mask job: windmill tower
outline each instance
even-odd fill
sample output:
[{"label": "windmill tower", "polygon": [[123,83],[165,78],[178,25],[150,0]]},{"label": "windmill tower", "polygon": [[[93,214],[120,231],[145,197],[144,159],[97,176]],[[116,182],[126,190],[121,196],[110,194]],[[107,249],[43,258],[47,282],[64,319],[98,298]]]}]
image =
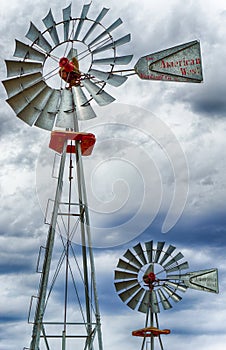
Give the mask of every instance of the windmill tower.
[{"label": "windmill tower", "polygon": [[160,349],[164,350],[161,335],[170,333],[170,329],[160,329],[158,317],[161,310],[168,310],[172,308],[174,302],[179,302],[182,298],[180,294],[185,292],[189,288],[207,292],[218,293],[218,273],[217,269],[213,268],[205,270],[183,273],[183,271],[189,268],[188,262],[184,260],[184,255],[180,252],[176,253],[176,247],[171,245],[166,247],[164,242],[158,242],[155,248],[153,241],[148,241],[143,244],[139,243],[131,249],[128,249],[118,263],[115,272],[115,288],[121,300],[132,309],[146,314],[144,328],[132,331],[132,335],[143,338],[141,346],[141,350],[146,349],[146,344],[150,350],[154,350],[155,346],[155,339],[157,339]]},{"label": "windmill tower", "polygon": [[[129,75],[138,75],[141,79],[192,82],[198,83],[202,81],[202,74],[200,45],[197,40],[142,57],[132,69],[123,69],[130,62],[133,55],[119,55],[120,47],[130,42],[130,33],[114,39],[112,34],[122,23],[120,17],[107,26],[102,23],[110,9],[103,8],[94,19],[88,18],[91,3],[83,6],[78,17],[72,17],[71,4],[63,10],[63,19],[56,23],[51,10],[43,20],[45,29],[41,31],[31,22],[26,38],[32,43],[28,44],[17,40],[14,55],[17,59],[6,60],[7,72],[7,80],[2,81],[8,95],[7,102],[21,120],[30,126],[34,126],[47,130],[51,133],[49,147],[60,155],[60,161],[55,196],[52,200],[51,218],[45,247],[41,247],[38,262],[38,271],[41,275],[38,294],[32,297],[29,319],[33,326],[32,338],[29,350],[35,350],[59,348],[66,350],[79,346],[89,350],[96,346],[99,350],[103,349],[99,306],[89,215],[82,161],[82,157],[91,155],[95,142],[95,135],[79,131],[79,122],[97,117],[91,105],[94,101],[100,106],[104,106],[114,101],[113,97],[104,90],[107,85],[118,87],[126,81]],[[80,236],[81,246],[74,246],[72,242],[75,234]],[[157,281],[151,282],[148,269],[148,286]],[[61,242],[61,251],[58,246],[57,239]],[[57,298],[63,295],[63,302]],[[34,317],[32,320],[32,310],[34,310]]]}]

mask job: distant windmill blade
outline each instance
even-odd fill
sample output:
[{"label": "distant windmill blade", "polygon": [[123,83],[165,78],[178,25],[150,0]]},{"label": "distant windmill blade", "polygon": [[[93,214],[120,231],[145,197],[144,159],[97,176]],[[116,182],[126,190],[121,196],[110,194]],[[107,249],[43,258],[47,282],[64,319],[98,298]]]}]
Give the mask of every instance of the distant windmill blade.
[{"label": "distant windmill blade", "polygon": [[47,15],[43,20],[43,22],[48,30],[49,33],[55,45],[58,45],[60,43],[58,34],[56,28],[56,23],[53,17],[51,9],[50,9],[48,14]]},{"label": "distant windmill blade", "polygon": [[150,264],[153,260],[153,241],[148,241],[150,242],[145,242],[146,251],[148,259],[148,261]]},{"label": "distant windmill blade", "polygon": [[176,248],[177,247],[175,247],[171,245],[169,245],[169,247],[167,249],[159,263],[162,265],[165,261],[169,258]]},{"label": "distant windmill blade", "polygon": [[157,248],[156,250],[154,262],[157,263],[159,259],[163,249],[165,242],[158,242],[157,244]]},{"label": "distant windmill blade", "polygon": [[144,252],[140,243],[137,244],[137,245],[132,248],[136,251],[136,252],[138,256],[144,265],[147,264],[147,260],[144,254]]}]

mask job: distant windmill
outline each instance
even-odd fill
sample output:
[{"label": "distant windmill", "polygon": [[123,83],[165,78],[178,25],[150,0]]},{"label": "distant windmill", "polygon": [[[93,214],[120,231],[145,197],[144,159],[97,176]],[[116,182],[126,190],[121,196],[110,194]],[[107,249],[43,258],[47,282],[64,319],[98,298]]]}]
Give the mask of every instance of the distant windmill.
[{"label": "distant windmill", "polygon": [[[17,40],[14,55],[18,60],[6,60],[7,72],[7,79],[3,81],[8,97],[7,102],[21,120],[31,126],[36,126],[51,132],[49,147],[61,155],[55,197],[52,201],[51,216],[46,246],[41,247],[37,272],[41,273],[38,295],[32,297],[29,321],[32,315],[33,304],[35,308],[32,338],[29,350],[54,349],[60,346],[62,350],[69,349],[74,343],[86,350],[93,350],[96,337],[99,350],[103,349],[98,297],[97,292],[94,261],[89,221],[89,216],[82,161],[82,156],[91,155],[95,142],[95,136],[91,133],[79,132],[79,121],[97,117],[91,105],[93,101],[102,106],[112,103],[115,99],[104,89],[109,85],[117,87],[123,84],[130,75],[137,74],[141,79],[193,82],[202,82],[202,72],[200,46],[199,41],[194,41],[152,54],[140,58],[133,69],[121,69],[131,62],[132,54],[118,55],[119,48],[131,41],[130,33],[114,39],[112,34],[123,22],[119,18],[107,26],[103,22],[109,9],[103,8],[94,19],[88,18],[91,3],[83,6],[79,17],[72,17],[71,5],[63,10],[63,19],[57,23],[54,18],[51,9],[43,21],[45,29],[41,32],[32,22],[26,36],[31,41],[30,45]],[[62,252],[56,259],[54,252],[55,232],[59,233],[62,244]],[[63,306],[59,307],[56,290],[64,293]],[[79,230],[81,246],[75,246],[71,243]],[[55,310],[60,310],[59,315],[54,319]],[[75,299],[76,307],[72,307],[71,299]],[[51,296],[56,304],[50,304]],[[65,170],[67,165],[68,171],[68,179]],[[57,266],[53,266],[53,260]],[[62,292],[62,282],[64,287]],[[61,284],[56,283],[60,280]]]},{"label": "distant windmill", "polygon": [[167,329],[160,330],[159,326],[158,315],[162,309],[167,310],[172,308],[172,302],[179,302],[182,298],[179,294],[190,288],[207,292],[218,293],[218,272],[215,268],[184,273],[181,272],[189,268],[188,262],[184,261],[184,255],[180,252],[176,253],[176,247],[170,245],[165,248],[165,242],[158,242],[155,248],[152,240],[143,244],[139,243],[131,249],[128,249],[118,263],[115,272],[115,287],[118,294],[122,301],[130,308],[146,314],[146,316],[144,328],[132,331],[132,336],[138,336],[143,338],[141,349],[143,350],[148,338],[150,341],[150,349],[154,350],[154,337],[158,339],[161,350],[163,350],[163,346],[161,338],[161,334],[169,334],[171,330]]}]

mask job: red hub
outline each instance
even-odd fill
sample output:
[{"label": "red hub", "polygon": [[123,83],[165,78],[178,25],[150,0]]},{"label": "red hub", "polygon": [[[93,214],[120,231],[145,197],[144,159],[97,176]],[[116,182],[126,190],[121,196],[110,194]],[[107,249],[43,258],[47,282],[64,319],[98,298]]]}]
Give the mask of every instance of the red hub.
[{"label": "red hub", "polygon": [[69,84],[69,88],[71,88],[73,86],[80,86],[81,74],[79,70],[79,65],[78,61],[76,57],[73,57],[71,61],[66,57],[62,57],[59,61],[60,71],[59,69],[59,74],[61,78]]},{"label": "red hub", "polygon": [[156,275],[152,272],[150,272],[150,273],[143,276],[143,279],[144,283],[148,285],[150,289],[151,288],[153,287],[153,283],[159,281],[156,279]]}]

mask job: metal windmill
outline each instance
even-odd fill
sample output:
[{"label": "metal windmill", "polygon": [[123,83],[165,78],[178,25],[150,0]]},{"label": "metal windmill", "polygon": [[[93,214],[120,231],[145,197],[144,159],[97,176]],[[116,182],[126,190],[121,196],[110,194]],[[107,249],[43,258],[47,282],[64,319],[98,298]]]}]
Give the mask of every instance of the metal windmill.
[{"label": "metal windmill", "polygon": [[161,350],[163,350],[163,344],[161,338],[161,334],[170,334],[170,329],[159,329],[158,315],[161,309],[167,310],[172,308],[172,302],[179,302],[182,298],[180,294],[190,288],[207,292],[218,293],[218,271],[214,268],[209,269],[183,273],[182,271],[189,268],[188,262],[184,260],[184,255],[180,252],[176,253],[176,247],[170,245],[166,247],[164,242],[158,242],[155,248],[152,240],[143,244],[139,243],[131,249],[128,249],[118,263],[115,272],[115,287],[121,300],[132,309],[146,314],[146,316],[144,328],[132,331],[132,336],[138,336],[143,338],[141,349],[143,350],[148,338],[150,341],[150,349],[154,350],[154,337],[158,339]]},{"label": "metal windmill", "polygon": [[[16,40],[15,59],[6,61],[7,71],[7,80],[2,81],[8,95],[7,102],[21,120],[31,126],[36,126],[51,132],[49,147],[60,154],[60,162],[55,197],[52,201],[51,218],[45,247],[41,247],[38,262],[38,270],[41,274],[38,296],[32,297],[30,317],[34,306],[35,310],[34,314],[32,339],[29,349],[34,350],[58,348],[60,341],[62,350],[69,349],[78,341],[87,350],[93,349],[96,339],[98,349],[103,350],[99,306],[96,284],[95,270],[87,200],[82,161],[82,156],[90,156],[95,142],[95,135],[79,131],[79,121],[97,117],[91,105],[95,102],[102,107],[114,101],[113,97],[103,89],[109,84],[114,87],[122,85],[130,75],[137,74],[141,79],[195,82],[202,82],[202,74],[200,46],[198,40],[142,57],[132,69],[121,69],[133,59],[131,54],[123,55],[117,54],[121,46],[131,41],[130,33],[114,39],[112,34],[123,22],[119,18],[107,26],[102,23],[110,9],[103,8],[94,19],[88,18],[91,3],[83,6],[78,17],[72,17],[71,4],[63,10],[63,19],[56,23],[51,10],[43,20],[46,29],[40,31],[32,22],[26,36],[32,43],[28,44]],[[62,282],[64,287],[63,307],[59,308],[57,296],[62,293],[54,294],[54,290],[62,292]],[[74,246],[72,242],[74,235],[80,233],[81,246]],[[55,248],[56,232],[62,242],[61,253]],[[76,308],[72,307],[71,297],[75,299]],[[55,318],[55,309],[61,311]],[[57,259],[54,254],[55,250],[59,253]],[[68,168],[68,179],[66,180],[66,168]],[[59,288],[58,280],[62,281]],[[51,297],[54,301],[51,305]]]}]

